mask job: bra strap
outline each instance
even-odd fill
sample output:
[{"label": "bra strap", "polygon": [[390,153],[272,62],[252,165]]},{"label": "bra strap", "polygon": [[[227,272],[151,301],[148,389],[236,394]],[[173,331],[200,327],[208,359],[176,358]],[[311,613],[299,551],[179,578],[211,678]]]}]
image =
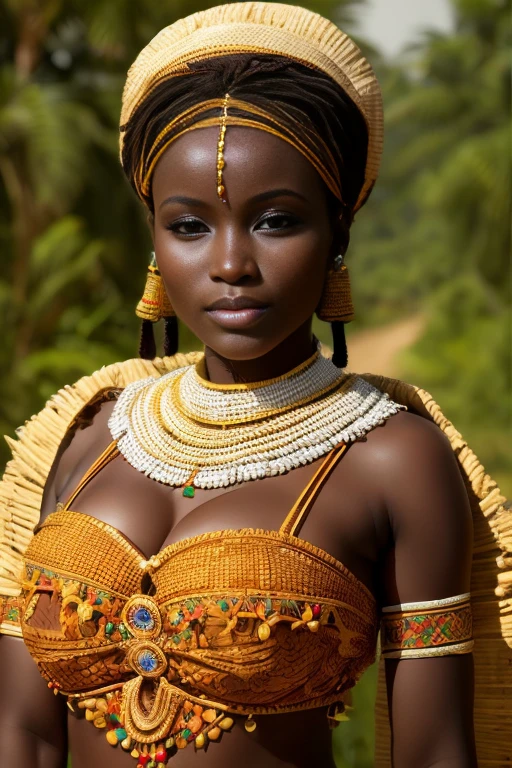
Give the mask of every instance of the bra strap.
[{"label": "bra strap", "polygon": [[348,447],[346,443],[342,443],[330,452],[301,494],[285,519],[280,529],[280,533],[291,535],[298,535],[299,531],[306,519],[312,507],[329,477],[336,466],[346,451]]},{"label": "bra strap", "polygon": [[62,508],[64,510],[69,510],[69,508],[79,494],[88,483],[109,463],[119,455],[119,450],[117,447],[117,440],[113,440],[107,447],[87,471],[75,489]]}]

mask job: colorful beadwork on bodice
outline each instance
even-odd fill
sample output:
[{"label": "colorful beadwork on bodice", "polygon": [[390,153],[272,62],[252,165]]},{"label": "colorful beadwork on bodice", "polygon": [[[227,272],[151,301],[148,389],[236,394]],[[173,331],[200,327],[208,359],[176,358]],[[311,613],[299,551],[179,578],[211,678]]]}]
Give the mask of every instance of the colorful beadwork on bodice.
[{"label": "colorful beadwork on bodice", "polygon": [[[363,584],[333,557],[297,537],[276,531],[243,530],[208,533],[170,546],[148,561],[120,534],[110,526],[84,514],[63,509],[47,517],[27,549],[22,626],[25,643],[51,687],[67,695],[72,706],[77,705],[96,726],[105,728],[109,743],[121,742],[142,764],[159,750],[167,755],[193,741],[198,748],[233,725],[229,714],[251,715],[295,710],[338,702],[374,659],[378,626],[375,600]],[[50,613],[55,619],[50,629],[37,625],[37,603],[45,593],[49,595]],[[152,707],[142,704],[144,691],[152,690]]]}]

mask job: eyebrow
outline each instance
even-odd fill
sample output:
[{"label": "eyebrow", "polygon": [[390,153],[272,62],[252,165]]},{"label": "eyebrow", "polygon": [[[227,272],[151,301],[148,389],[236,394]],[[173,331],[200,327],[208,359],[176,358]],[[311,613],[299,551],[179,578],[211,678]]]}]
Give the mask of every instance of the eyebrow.
[{"label": "eyebrow", "polygon": [[[282,196],[294,197],[308,203],[308,200],[303,195],[293,190],[285,188],[281,188],[260,193],[249,199],[249,203],[259,202]],[[168,204],[173,203],[180,203],[186,205],[200,207],[207,207],[209,204],[202,200],[182,195],[175,195],[167,198],[160,204],[159,209]]]}]

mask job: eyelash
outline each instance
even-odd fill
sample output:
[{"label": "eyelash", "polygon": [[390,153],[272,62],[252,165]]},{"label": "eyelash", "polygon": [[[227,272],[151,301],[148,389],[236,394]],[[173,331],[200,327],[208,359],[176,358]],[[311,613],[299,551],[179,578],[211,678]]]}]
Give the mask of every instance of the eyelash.
[{"label": "eyelash", "polygon": [[[183,219],[167,227],[167,229],[182,237],[192,237],[199,234],[203,234],[200,232],[179,232],[179,227],[189,224],[190,225],[198,224],[201,226],[207,226],[195,218],[189,218],[187,219]],[[287,219],[293,223],[287,227],[283,227],[267,228],[267,231],[273,231],[278,232],[300,223],[299,222],[298,218],[290,214],[280,213],[275,213],[260,220],[260,224],[277,219]]]}]

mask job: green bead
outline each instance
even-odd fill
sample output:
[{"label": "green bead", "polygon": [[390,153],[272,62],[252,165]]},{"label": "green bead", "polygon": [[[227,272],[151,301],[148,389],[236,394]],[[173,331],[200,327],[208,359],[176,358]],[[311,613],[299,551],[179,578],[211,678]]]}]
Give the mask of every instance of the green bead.
[{"label": "green bead", "polygon": [[108,635],[112,634],[112,633],[114,630],[114,625],[112,622],[108,622],[105,627],[105,634]]},{"label": "green bead", "polygon": [[192,731],[187,728],[185,728],[182,732],[182,734],[181,734],[184,739],[188,739],[192,734]]},{"label": "green bead", "polygon": [[118,626],[118,630],[121,635],[122,639],[125,640],[129,639],[129,634],[125,626],[121,621]]},{"label": "green bead", "polygon": [[193,486],[188,485],[184,487],[183,492],[183,496],[189,498],[193,498],[195,495],[195,490]]},{"label": "green bead", "polygon": [[123,728],[115,728],[115,733],[119,741],[122,741],[127,738],[127,733],[125,729]]}]

